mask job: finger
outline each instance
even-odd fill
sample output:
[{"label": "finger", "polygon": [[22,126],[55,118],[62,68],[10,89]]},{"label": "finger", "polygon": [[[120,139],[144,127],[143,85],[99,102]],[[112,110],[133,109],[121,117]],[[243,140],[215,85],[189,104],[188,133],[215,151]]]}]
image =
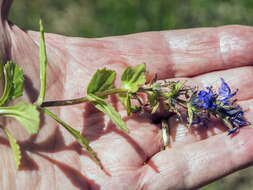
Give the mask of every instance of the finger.
[{"label": "finger", "polygon": [[0,54],[1,60],[3,63],[8,59],[9,55],[9,51],[8,40],[9,42],[7,31],[6,33],[7,18],[10,7],[12,3],[12,0],[0,0],[0,34]]},{"label": "finger", "polygon": [[[168,50],[169,48],[168,61],[169,67],[172,71],[176,77],[180,76],[192,76],[197,75],[203,73],[242,66],[249,65],[253,60],[252,52],[253,48],[253,40],[249,40],[250,34],[252,35],[253,31],[253,28],[241,26],[224,26],[226,27],[210,28],[206,28],[186,30],[182,30],[162,33],[162,34],[165,39]],[[165,67],[163,72],[166,72],[166,68]],[[166,73],[164,74],[166,77]]]},{"label": "finger", "polygon": [[253,78],[253,66],[245,66],[243,67],[235,68],[218,71],[207,73],[190,78],[176,78],[170,79],[168,80],[175,81],[186,81],[185,85],[192,87],[197,86],[199,90],[206,90],[206,87],[213,87],[213,89],[218,95],[219,88],[221,87],[222,83],[221,77],[222,78],[223,78],[230,88],[232,93],[238,89],[238,91],[234,97],[232,98],[235,98],[239,101],[247,100],[253,98],[253,88],[252,84]]},{"label": "finger", "polygon": [[[132,35],[120,38],[118,38],[119,52],[125,53],[125,57],[128,63],[135,65],[143,62],[147,63],[148,69],[151,73],[157,73],[160,78],[194,76],[202,73],[241,66],[248,65],[253,62],[253,57],[252,53],[253,47],[253,40],[250,40],[253,30],[251,27],[237,26],[226,26],[226,27],[179,30],[147,33]],[[122,49],[122,44],[124,45]]]},{"label": "finger", "polygon": [[[197,142],[201,140],[207,139],[209,137],[217,135],[222,133],[224,134],[228,134],[228,129],[222,121],[221,119],[211,118],[208,123],[207,126],[200,125],[196,126],[191,126],[190,130],[187,124],[187,121],[181,122],[176,116],[174,117],[169,118],[171,141],[171,147],[176,149],[191,143]],[[244,111],[244,119],[249,122],[253,124],[253,118],[251,117],[253,113],[253,100],[249,100],[245,101],[241,101],[239,104],[242,108]],[[245,126],[239,130],[244,130]]]},{"label": "finger", "polygon": [[[105,66],[121,71],[128,65],[134,66],[144,62],[147,64],[147,69],[150,74],[157,73],[160,78],[183,77],[191,76],[212,71],[231,68],[248,65],[253,62],[253,40],[251,37],[253,33],[252,27],[240,26],[226,26],[215,28],[205,28],[181,30],[142,33],[124,36],[93,39],[77,38],[65,38],[61,36],[48,34],[47,36],[49,45],[67,51],[64,55],[68,57],[68,64],[72,66],[72,62],[77,64],[85,66],[86,76],[93,72],[98,68]],[[35,40],[38,40],[38,33],[30,32],[30,36]],[[81,76],[76,76],[77,79]]]},{"label": "finger", "polygon": [[[144,174],[140,179],[140,188],[149,190],[154,189],[193,189],[202,186],[237,170],[248,166],[252,164],[253,154],[253,142],[252,140],[253,128],[246,128],[237,135],[233,137],[227,136],[224,133],[196,143],[187,145],[177,150],[174,149],[163,151],[155,155],[150,161],[154,167],[152,167],[148,164],[143,167]],[[155,166],[157,170],[153,170]]]},{"label": "finger", "polygon": [[[238,100],[237,104],[241,106],[244,112],[245,120],[252,122],[251,116],[253,113],[252,109],[253,105],[253,88],[252,84],[253,78],[252,72],[253,67],[249,66],[247,67],[243,67],[213,72],[206,74],[201,75],[193,78],[187,79],[188,80],[186,84],[190,86],[197,85],[199,86],[199,90],[205,90],[205,87],[212,86],[215,92],[218,93],[218,89],[220,88],[222,83],[220,78],[223,77],[231,89],[231,94],[238,89],[240,90],[237,93],[233,98]],[[208,137],[216,135],[227,131],[228,129],[224,124],[221,119],[213,117],[210,118],[206,126],[199,125],[193,126],[189,129],[187,125],[187,120],[182,121],[176,116],[169,118],[169,122],[171,138],[171,144],[172,148],[176,148],[184,145],[187,143],[191,143],[208,138]],[[186,117],[188,111],[184,110],[186,111],[182,111],[182,114]],[[187,78],[181,79],[179,80],[184,80]],[[179,78],[175,79],[178,80]]]},{"label": "finger", "polygon": [[231,89],[231,93],[232,93],[238,89],[240,90],[236,94],[235,98],[239,100],[239,101],[246,100],[253,98],[253,88],[252,84],[253,78],[253,67],[251,66],[246,66],[244,67],[236,68],[225,70],[214,72],[209,73],[197,76],[197,77],[192,78],[191,83],[196,85],[196,84],[201,88],[199,89],[203,89],[208,86],[212,86],[218,94],[218,90],[221,86],[222,82],[221,83],[221,78],[224,78],[225,82],[228,84]]}]

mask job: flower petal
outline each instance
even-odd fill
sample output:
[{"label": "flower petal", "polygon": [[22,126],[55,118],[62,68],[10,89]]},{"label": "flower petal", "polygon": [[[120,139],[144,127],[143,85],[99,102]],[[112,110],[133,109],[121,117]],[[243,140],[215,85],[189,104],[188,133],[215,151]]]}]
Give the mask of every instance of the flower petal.
[{"label": "flower petal", "polygon": [[234,133],[238,130],[238,127],[235,127],[235,128],[228,130],[228,135],[230,135]]}]

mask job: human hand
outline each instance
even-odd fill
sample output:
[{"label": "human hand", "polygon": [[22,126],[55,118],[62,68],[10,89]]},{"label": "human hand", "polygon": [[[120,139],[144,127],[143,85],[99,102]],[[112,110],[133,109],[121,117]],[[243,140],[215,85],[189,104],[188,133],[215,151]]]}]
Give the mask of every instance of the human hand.
[{"label": "human hand", "polygon": [[[54,108],[53,111],[61,118],[82,133],[89,141],[101,160],[105,169],[101,170],[97,164],[85,153],[67,132],[46,116],[42,116],[41,129],[38,135],[30,136],[17,123],[12,120],[5,121],[6,126],[10,129],[21,145],[23,157],[20,171],[16,170],[13,162],[12,155],[5,136],[0,137],[1,170],[0,177],[2,181],[0,189],[132,189],[194,189],[239,169],[251,165],[253,143],[251,139],[252,129],[247,127],[241,129],[239,133],[233,137],[227,136],[226,129],[222,124],[216,121],[212,122],[207,129],[202,127],[189,131],[185,125],[177,122],[175,118],[169,118],[172,134],[171,149],[162,151],[161,131],[158,125],[152,124],[149,118],[135,116],[127,117],[123,107],[113,96],[111,100],[125,120],[130,131],[129,135],[119,130],[99,112],[88,104],[77,105],[69,107]],[[253,28],[240,26],[228,26],[224,27],[144,33],[125,36],[94,39],[70,38],[52,34],[46,34],[46,38],[48,61],[48,71],[47,100],[76,98],[83,96],[91,76],[95,73],[96,69],[105,67],[116,70],[120,73],[128,66],[134,66],[146,62],[149,78],[157,72],[159,79],[187,79],[189,84],[197,84],[202,87],[212,84],[216,90],[220,83],[220,77],[224,78],[233,89],[239,88],[238,103],[244,108],[246,120],[251,121],[253,91],[251,83],[252,79],[253,42],[250,38],[253,32]],[[24,32],[17,27],[6,22],[6,18],[3,12],[1,31],[1,56],[6,60],[11,59],[23,68],[25,75],[25,101],[35,101],[38,93],[39,81],[39,65],[38,61],[39,33],[30,31]],[[1,10],[6,10],[9,1],[1,1],[6,7]],[[117,79],[116,86],[120,84]]]}]

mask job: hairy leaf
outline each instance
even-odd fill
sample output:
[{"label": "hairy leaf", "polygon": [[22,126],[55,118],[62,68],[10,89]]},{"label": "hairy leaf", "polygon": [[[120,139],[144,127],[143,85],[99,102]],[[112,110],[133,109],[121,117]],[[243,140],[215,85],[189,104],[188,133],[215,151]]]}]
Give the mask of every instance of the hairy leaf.
[{"label": "hairy leaf", "polygon": [[29,104],[23,102],[19,102],[19,103],[13,106],[4,107],[0,107],[0,116],[12,117],[18,120],[30,134],[34,134],[38,132],[39,128],[40,119],[39,117],[39,113],[35,105]]},{"label": "hairy leaf", "polygon": [[123,87],[130,92],[134,93],[135,92],[138,90],[139,86],[144,85],[146,81],[145,73],[146,71],[146,66],[145,64],[141,64],[133,68],[129,67],[126,68],[122,75],[121,80],[123,84]]},{"label": "hairy leaf", "polygon": [[108,103],[104,101],[104,99],[98,97],[92,94],[90,94],[87,96],[90,102],[99,110],[103,112],[107,115],[109,116],[109,117],[115,124],[117,126],[123,130],[128,133],[129,131],[129,130],[126,126],[125,122],[121,119],[120,114],[116,111],[114,107]]},{"label": "hairy leaf", "polygon": [[109,90],[109,89],[113,88],[114,84],[115,76],[116,75],[115,71],[105,69],[99,70],[96,71],[96,72],[89,83],[87,90],[87,94],[93,94],[105,91],[105,90]]},{"label": "hairy leaf", "polygon": [[21,155],[20,147],[19,146],[16,140],[10,132],[11,131],[9,131],[5,128],[3,128],[4,131],[8,138],[9,142],[10,145],[13,153],[15,164],[16,168],[18,169],[20,165]]},{"label": "hairy leaf", "polygon": [[1,98],[0,99],[0,106],[18,97],[22,96],[23,92],[23,89],[24,75],[21,68],[17,65],[10,61],[9,61],[5,64],[4,69],[4,71],[5,85],[3,94]]}]

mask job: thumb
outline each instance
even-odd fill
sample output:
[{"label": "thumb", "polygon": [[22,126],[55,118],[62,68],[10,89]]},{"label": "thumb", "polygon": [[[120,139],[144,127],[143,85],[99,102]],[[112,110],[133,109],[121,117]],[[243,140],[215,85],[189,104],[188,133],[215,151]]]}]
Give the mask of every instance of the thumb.
[{"label": "thumb", "polygon": [[14,1],[12,0],[0,0],[1,15],[1,22],[2,22],[8,18],[8,14],[12,3]]},{"label": "thumb", "polygon": [[0,0],[0,9],[1,11],[0,18],[1,16],[0,21],[0,59],[2,62],[6,62],[7,59],[8,61],[9,55],[8,57],[9,53],[8,42],[9,36],[7,34],[7,29],[9,26],[7,19],[9,11],[10,8],[13,1],[14,0]]},{"label": "thumb", "polygon": [[[0,21],[0,61],[4,63],[9,59],[9,51],[8,44],[9,38],[6,31],[6,28],[9,27],[7,20],[8,15],[9,11],[10,8],[13,1],[14,0],[0,0],[0,9],[1,11],[0,18],[1,16]],[[0,83],[0,91],[2,94],[3,88],[3,80],[1,80]],[[4,73],[0,73],[1,76]]]}]

